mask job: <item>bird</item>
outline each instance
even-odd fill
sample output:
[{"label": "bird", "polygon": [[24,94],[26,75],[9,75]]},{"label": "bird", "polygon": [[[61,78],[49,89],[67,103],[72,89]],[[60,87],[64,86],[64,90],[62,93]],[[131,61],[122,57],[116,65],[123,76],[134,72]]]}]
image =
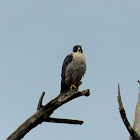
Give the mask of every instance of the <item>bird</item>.
[{"label": "bird", "polygon": [[61,88],[60,92],[62,93],[67,91],[75,89],[78,90],[79,86],[83,83],[82,82],[81,80],[84,75],[86,71],[86,58],[81,45],[75,45],[73,48],[72,53],[68,55],[67,56],[64,60],[62,65],[61,78]]}]

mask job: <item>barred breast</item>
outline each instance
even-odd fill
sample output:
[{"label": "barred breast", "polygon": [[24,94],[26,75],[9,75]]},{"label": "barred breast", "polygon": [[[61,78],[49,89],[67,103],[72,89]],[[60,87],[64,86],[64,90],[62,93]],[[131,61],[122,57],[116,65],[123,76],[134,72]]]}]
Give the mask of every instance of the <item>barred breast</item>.
[{"label": "barred breast", "polygon": [[77,87],[78,86],[80,85],[80,81],[82,77],[83,76],[84,76],[86,69],[86,59],[84,54],[82,53],[80,53],[76,52],[78,53],[73,53],[73,58],[71,64],[70,62],[66,69],[65,78],[66,76],[65,82],[67,83],[71,82],[72,83],[76,83]]}]

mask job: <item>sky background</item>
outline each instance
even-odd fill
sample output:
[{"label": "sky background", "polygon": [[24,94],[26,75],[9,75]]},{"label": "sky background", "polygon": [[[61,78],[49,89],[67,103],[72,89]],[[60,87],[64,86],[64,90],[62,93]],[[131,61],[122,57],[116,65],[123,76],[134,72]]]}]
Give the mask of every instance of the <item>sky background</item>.
[{"label": "sky background", "polygon": [[135,107],[137,102],[139,87],[137,82],[140,78],[140,0],[119,0],[115,1],[111,0],[70,0],[72,1],[64,0],[13,0],[1,0],[0,3],[0,108],[1,112],[0,119],[0,139],[4,140],[36,111],[37,105],[42,91],[46,92],[43,102],[43,105],[47,103],[58,95],[60,91],[61,75],[61,69],[64,58],[72,51],[73,46],[78,44],[82,46],[87,59],[87,71],[83,80],[80,90],[89,88],[91,92],[91,96],[78,98],[64,105],[55,111],[51,116],[58,117],[85,120],[82,126],[76,125],[44,123],[31,130],[23,139],[26,140],[65,140],[63,139],[72,140],[94,140],[119,140],[129,140],[129,135],[121,119],[119,112],[117,98],[117,89],[118,83],[120,83],[123,101],[129,121],[133,125],[134,119]]}]

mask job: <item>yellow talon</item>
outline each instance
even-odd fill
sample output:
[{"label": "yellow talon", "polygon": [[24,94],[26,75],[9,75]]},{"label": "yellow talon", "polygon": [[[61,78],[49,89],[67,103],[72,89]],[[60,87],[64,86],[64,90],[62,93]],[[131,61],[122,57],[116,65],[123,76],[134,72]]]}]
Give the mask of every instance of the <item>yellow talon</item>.
[{"label": "yellow talon", "polygon": [[70,89],[72,92],[73,88],[77,90],[78,90],[76,86],[75,85],[76,83],[73,84],[72,83]]}]

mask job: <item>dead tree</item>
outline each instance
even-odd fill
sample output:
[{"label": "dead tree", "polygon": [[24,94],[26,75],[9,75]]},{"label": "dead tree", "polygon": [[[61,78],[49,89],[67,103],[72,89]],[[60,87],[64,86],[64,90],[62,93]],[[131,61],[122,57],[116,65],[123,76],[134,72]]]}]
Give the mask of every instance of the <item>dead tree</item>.
[{"label": "dead tree", "polygon": [[[130,140],[140,140],[140,92],[139,90],[139,94],[138,101],[136,106],[135,115],[134,125],[133,128],[130,124],[126,115],[126,112],[123,106],[122,100],[121,97],[120,87],[118,83],[118,96],[119,110],[120,114],[125,126],[126,126],[127,129],[130,134]],[[138,82],[140,83],[139,80]]]},{"label": "dead tree", "polygon": [[79,124],[79,125],[83,124],[83,121],[79,120],[66,119],[56,118],[52,118],[50,117],[55,110],[64,104],[78,97],[83,96],[89,96],[90,94],[90,92],[88,88],[87,90],[79,91],[74,90],[59,94],[56,98],[52,100],[44,106],[42,105],[42,101],[45,94],[45,92],[43,92],[39,100],[37,108],[37,112],[35,113],[29,118],[10,135],[6,140],[19,140],[23,138],[27,133],[38,125],[42,123],[43,122],[63,123],[74,124]]}]

